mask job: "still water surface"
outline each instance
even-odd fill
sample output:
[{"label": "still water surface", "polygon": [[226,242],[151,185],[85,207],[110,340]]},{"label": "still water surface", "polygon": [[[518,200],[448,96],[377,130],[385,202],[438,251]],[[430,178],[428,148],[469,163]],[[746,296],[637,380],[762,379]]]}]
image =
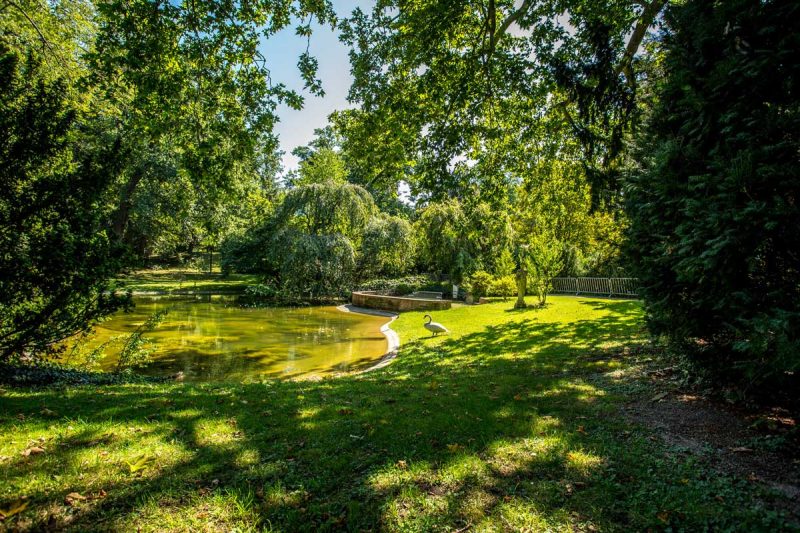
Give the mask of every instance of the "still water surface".
[{"label": "still water surface", "polygon": [[[341,312],[334,307],[270,308],[247,308],[237,305],[235,297],[206,295],[194,297],[138,297],[134,299],[136,306],[131,313],[118,313],[97,327],[97,333],[91,344],[96,345],[114,337],[131,333],[155,312],[169,307],[169,311],[159,328],[144,335],[153,341],[152,362],[138,371],[145,374],[165,376],[183,372],[187,381],[241,380],[268,377],[310,377],[366,367],[381,357],[387,350],[387,341],[379,328],[387,322],[387,318]],[[120,346],[113,345],[106,350],[107,356],[100,362],[104,370],[114,370]]]}]

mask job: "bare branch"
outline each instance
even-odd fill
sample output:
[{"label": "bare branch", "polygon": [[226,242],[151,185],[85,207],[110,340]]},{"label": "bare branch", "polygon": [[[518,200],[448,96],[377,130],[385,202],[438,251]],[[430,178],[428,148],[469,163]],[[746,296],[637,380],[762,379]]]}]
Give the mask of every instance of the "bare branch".
[{"label": "bare branch", "polygon": [[511,24],[512,24],[518,20],[527,13],[533,3],[533,0],[524,0],[520,8],[511,13],[502,23],[496,32],[494,40],[497,43],[507,31]]},{"label": "bare branch", "polygon": [[[668,0],[652,0],[648,3],[644,4],[644,10],[639,18],[629,39],[622,59],[615,69],[616,74],[624,73],[630,85],[634,83],[633,77],[633,72],[630,65],[644,38],[649,28],[666,4]],[[635,3],[643,5],[640,1]]]}]

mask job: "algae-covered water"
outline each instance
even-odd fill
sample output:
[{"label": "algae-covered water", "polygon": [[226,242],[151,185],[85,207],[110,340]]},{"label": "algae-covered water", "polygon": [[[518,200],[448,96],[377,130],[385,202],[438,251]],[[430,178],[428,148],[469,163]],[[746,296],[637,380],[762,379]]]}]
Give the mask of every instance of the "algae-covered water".
[{"label": "algae-covered water", "polygon": [[[378,360],[387,351],[387,340],[379,330],[388,318],[341,312],[336,307],[248,308],[239,306],[234,296],[205,296],[192,297],[136,297],[133,312],[120,312],[98,326],[90,345],[95,346],[113,337],[123,337],[133,332],[154,313],[169,308],[162,323],[154,330],[145,334],[153,350],[150,363],[137,371],[148,375],[167,376],[183,372],[184,379],[192,381],[242,380],[264,377],[311,377],[366,367]],[[100,365],[105,371],[116,368],[121,342],[110,344]]]}]

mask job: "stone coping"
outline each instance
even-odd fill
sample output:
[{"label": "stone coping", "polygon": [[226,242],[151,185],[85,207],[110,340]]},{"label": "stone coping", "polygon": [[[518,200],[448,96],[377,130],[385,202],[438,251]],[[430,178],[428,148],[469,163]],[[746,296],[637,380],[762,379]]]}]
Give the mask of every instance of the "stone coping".
[{"label": "stone coping", "polygon": [[389,326],[399,315],[395,313],[379,310],[360,307],[349,304],[337,306],[338,311],[349,313],[354,313],[385,317],[391,319],[379,329],[387,339],[388,347],[387,351],[374,365],[355,373],[364,373],[386,367],[396,358],[400,344],[399,335]]}]

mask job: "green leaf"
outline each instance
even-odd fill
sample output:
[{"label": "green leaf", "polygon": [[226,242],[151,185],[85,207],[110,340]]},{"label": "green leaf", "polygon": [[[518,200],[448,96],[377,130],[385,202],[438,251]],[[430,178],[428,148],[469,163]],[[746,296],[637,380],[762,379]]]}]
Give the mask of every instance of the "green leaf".
[{"label": "green leaf", "polygon": [[126,461],[126,463],[129,467],[131,474],[136,473],[143,470],[155,461],[155,457],[151,455],[147,454],[143,454],[136,458],[132,463]]}]

